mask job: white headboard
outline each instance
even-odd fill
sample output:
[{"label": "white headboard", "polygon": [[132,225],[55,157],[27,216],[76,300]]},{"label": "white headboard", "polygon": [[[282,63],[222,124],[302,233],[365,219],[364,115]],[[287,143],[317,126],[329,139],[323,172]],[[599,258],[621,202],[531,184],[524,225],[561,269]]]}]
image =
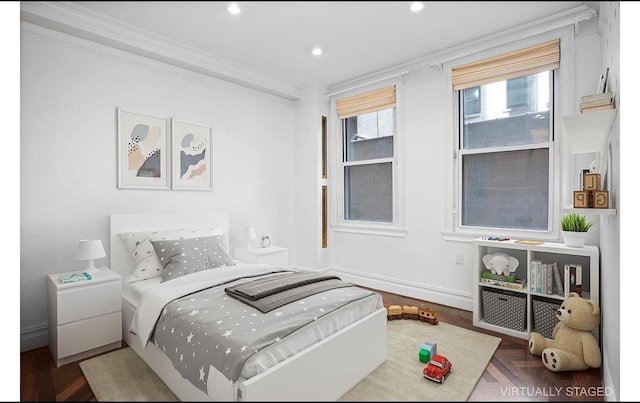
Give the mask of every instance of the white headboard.
[{"label": "white headboard", "polygon": [[110,269],[124,276],[131,274],[135,268],[135,263],[129,251],[117,234],[124,232],[198,228],[220,228],[224,230],[228,251],[229,229],[229,213],[225,211],[213,211],[211,212],[156,213],[115,215],[110,215]]}]

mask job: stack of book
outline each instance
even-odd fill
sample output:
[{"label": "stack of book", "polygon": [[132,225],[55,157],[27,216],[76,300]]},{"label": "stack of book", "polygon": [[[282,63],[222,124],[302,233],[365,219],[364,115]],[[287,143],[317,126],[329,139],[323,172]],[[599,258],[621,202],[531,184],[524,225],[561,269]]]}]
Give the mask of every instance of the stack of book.
[{"label": "stack of book", "polygon": [[611,91],[609,92],[591,95],[582,96],[580,105],[580,109],[581,113],[598,110],[609,109],[614,109],[614,93]]},{"label": "stack of book", "polygon": [[524,281],[519,279],[515,278],[515,276],[503,275],[494,274],[489,271],[483,271],[481,281],[484,284],[488,284],[516,290],[523,290],[525,287]]},{"label": "stack of book", "polygon": [[562,277],[557,262],[546,263],[538,259],[533,259],[530,263],[530,291],[535,293],[564,296],[564,285],[562,281]]}]

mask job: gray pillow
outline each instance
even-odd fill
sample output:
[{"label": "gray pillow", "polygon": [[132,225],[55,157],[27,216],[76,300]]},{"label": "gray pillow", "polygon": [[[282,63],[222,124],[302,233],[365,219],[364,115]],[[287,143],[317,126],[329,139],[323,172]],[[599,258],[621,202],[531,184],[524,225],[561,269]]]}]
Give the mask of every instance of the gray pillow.
[{"label": "gray pillow", "polygon": [[161,282],[163,282],[196,272],[235,264],[233,259],[225,249],[224,242],[224,236],[214,236],[210,237],[201,237],[189,239],[157,240],[151,242],[162,266]]}]

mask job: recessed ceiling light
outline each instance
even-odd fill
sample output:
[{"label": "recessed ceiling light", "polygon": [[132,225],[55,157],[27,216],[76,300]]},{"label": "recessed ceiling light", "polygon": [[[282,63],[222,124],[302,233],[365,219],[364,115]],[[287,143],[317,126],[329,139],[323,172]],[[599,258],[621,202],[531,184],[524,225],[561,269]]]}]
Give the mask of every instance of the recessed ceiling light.
[{"label": "recessed ceiling light", "polygon": [[231,3],[228,8],[228,12],[235,15],[235,14],[239,14],[241,11],[240,7],[235,3]]},{"label": "recessed ceiling light", "polygon": [[322,49],[321,49],[318,47],[317,47],[313,49],[312,52],[313,55],[318,56],[322,54]]},{"label": "recessed ceiling light", "polygon": [[415,12],[419,11],[423,9],[424,5],[422,2],[413,2],[410,7],[410,10],[414,12]]}]

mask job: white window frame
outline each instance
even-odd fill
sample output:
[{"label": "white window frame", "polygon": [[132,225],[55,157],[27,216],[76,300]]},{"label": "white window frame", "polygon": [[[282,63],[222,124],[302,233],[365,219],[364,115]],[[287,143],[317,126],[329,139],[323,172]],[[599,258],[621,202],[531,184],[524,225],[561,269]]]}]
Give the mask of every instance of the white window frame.
[{"label": "white window frame", "polygon": [[[329,135],[330,139],[329,143],[334,155],[335,174],[330,176],[333,180],[332,204],[334,205],[331,226],[333,231],[397,237],[404,237],[407,233],[405,226],[405,212],[404,185],[405,181],[404,162],[404,133],[402,76],[393,79],[382,81],[353,90],[341,92],[339,96],[331,97],[331,114],[333,131],[334,135]],[[336,112],[336,100],[395,84],[396,90],[396,103],[394,116],[395,130],[393,137],[393,157],[374,160],[343,162],[344,151],[343,130],[342,120],[338,116]],[[344,166],[361,165],[368,162],[383,163],[392,162],[392,199],[393,207],[392,222],[384,222],[349,220],[345,219]]]},{"label": "white window frame", "polygon": [[[570,187],[569,181],[570,159],[564,156],[569,155],[564,137],[562,127],[562,116],[573,110],[572,106],[573,92],[573,27],[567,27],[508,43],[443,63],[443,72],[446,89],[447,103],[452,106],[447,109],[447,132],[450,138],[446,143],[446,155],[452,156],[446,167],[447,180],[445,186],[445,222],[442,236],[447,240],[471,242],[476,237],[489,235],[510,237],[520,239],[536,239],[554,241],[561,239],[559,218],[562,214],[562,200],[567,201]],[[460,128],[459,112],[460,108],[458,91],[453,90],[451,75],[452,67],[529,47],[560,37],[560,66],[554,74],[554,107],[550,114],[553,118],[553,139],[549,145],[550,182],[549,186],[549,218],[550,228],[546,230],[523,230],[503,228],[461,226],[461,165],[459,152]],[[540,147],[538,145],[532,145],[528,148]]]}]

